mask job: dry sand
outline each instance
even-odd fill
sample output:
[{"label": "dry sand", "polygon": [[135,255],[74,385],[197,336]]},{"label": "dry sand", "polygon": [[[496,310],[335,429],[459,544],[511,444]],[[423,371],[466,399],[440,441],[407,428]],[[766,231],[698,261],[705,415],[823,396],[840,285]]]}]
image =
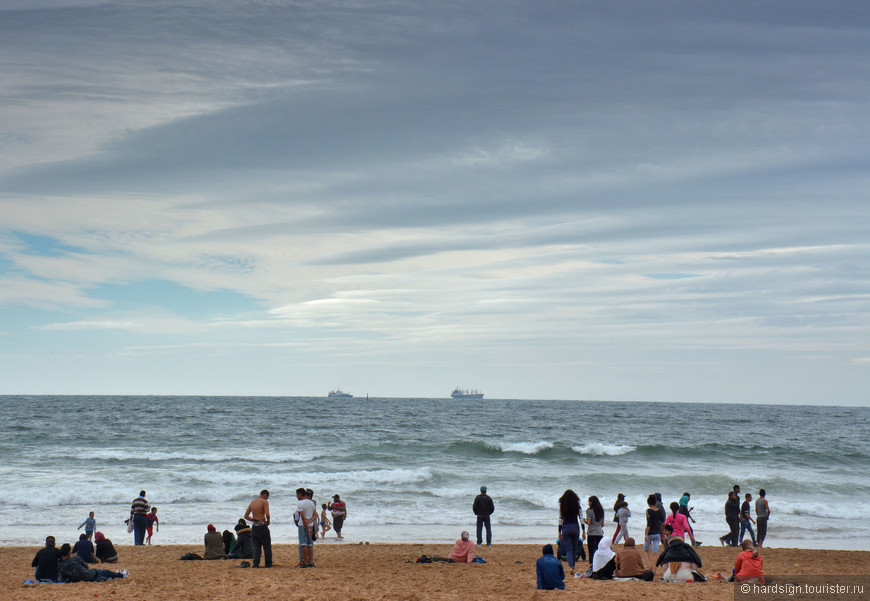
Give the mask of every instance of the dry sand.
[{"label": "dry sand", "polygon": [[[296,545],[274,545],[274,566],[270,569],[239,569],[240,560],[178,561],[184,552],[202,553],[202,547],[193,545],[117,546],[122,562],[104,567],[129,569],[130,578],[100,583],[42,584],[27,587],[21,583],[34,575],[30,563],[39,547],[0,547],[1,584],[8,600],[78,600],[145,601],[182,600],[203,601],[239,599],[324,600],[474,600],[592,599],[599,601],[659,599],[669,601],[734,599],[732,584],[714,581],[696,584],[680,584],[657,582],[605,582],[568,578],[566,591],[536,591],[535,562],[540,553],[539,545],[496,545],[478,550],[488,564],[418,564],[413,561],[422,554],[447,556],[453,545],[415,544],[359,544],[326,542],[315,545],[316,569],[297,569],[298,554]],[[850,551],[789,549],[764,549],[763,554],[766,574],[803,575],[826,574],[870,575],[870,551]],[[701,571],[708,575],[717,572],[729,574],[738,550],[704,546],[698,549],[704,565]]]}]

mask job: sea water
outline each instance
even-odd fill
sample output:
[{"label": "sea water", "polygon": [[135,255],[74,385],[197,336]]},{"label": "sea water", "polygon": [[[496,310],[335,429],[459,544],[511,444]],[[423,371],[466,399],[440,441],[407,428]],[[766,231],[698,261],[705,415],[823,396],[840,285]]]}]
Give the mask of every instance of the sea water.
[{"label": "sea water", "polygon": [[558,497],[569,487],[583,498],[597,494],[607,510],[607,534],[612,533],[611,509],[617,493],[625,493],[632,514],[628,532],[642,540],[647,494],[661,491],[666,505],[689,490],[697,538],[711,545],[727,530],[723,510],[727,493],[736,482],[744,493],[766,489],[771,511],[767,546],[852,549],[870,549],[870,408],[569,401],[323,398],[88,396],[0,396],[0,544],[40,545],[47,534],[72,543],[88,511],[95,511],[98,528],[119,545],[133,542],[123,523],[140,488],[157,509],[161,527],[152,542],[200,544],[208,523],[221,530],[231,528],[263,487],[270,490],[273,541],[293,543],[297,538],[292,519],[296,487],[313,487],[318,506],[338,493],[349,505],[344,534],[348,541],[451,543],[464,528],[474,532],[473,500],[481,485],[486,485],[497,509],[493,517],[494,543],[536,543],[552,541],[557,533]]}]

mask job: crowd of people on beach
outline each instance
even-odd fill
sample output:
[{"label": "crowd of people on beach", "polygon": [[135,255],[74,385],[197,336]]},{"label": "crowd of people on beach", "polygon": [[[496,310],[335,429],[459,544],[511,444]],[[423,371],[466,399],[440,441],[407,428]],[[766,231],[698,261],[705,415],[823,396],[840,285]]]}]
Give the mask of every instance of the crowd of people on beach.
[{"label": "crowd of people on beach", "polygon": [[[614,502],[612,520],[615,526],[612,536],[604,536],[606,513],[600,499],[594,495],[587,497],[585,511],[576,492],[568,488],[558,500],[559,518],[555,544],[545,544],[536,565],[538,589],[563,589],[566,575],[562,562],[568,563],[568,576],[600,580],[623,579],[654,580],[662,567],[661,580],[673,582],[697,582],[708,580],[700,571],[702,561],[695,548],[702,544],[694,535],[690,492],[686,492],[665,509],[660,492],[650,493],[646,500],[642,553],[630,532],[631,510],[624,494],[620,493]],[[57,549],[55,537],[49,536],[32,561],[35,582],[103,581],[128,576],[127,571],[90,568],[91,564],[118,562],[118,555],[111,541],[96,529],[95,513],[91,512],[77,529],[85,529],[73,547],[67,542]],[[232,530],[219,531],[209,523],[204,538],[203,556],[187,553],[183,559],[243,559],[242,567],[273,567],[270,526],[269,491],[264,489],[249,505]],[[729,531],[718,539],[723,546],[742,547],[730,576],[715,574],[711,578],[732,581],[764,580],[761,550],[766,535],[770,509],[764,488],[759,491],[752,518],[752,493],[746,493],[740,504],[740,486],[735,484],[729,493],[724,509]],[[332,530],[340,540],[348,505],[336,494],[318,510],[312,489],[299,487],[296,491],[297,507],[293,517],[297,530],[299,557],[298,568],[314,568],[314,541]],[[491,518],[496,506],[483,485],[471,506],[476,519],[477,545],[464,530],[447,557],[424,558],[424,562],[439,561],[450,563],[485,563],[485,559],[476,555],[476,549],[482,545],[484,529],[487,547],[492,544]],[[151,538],[159,529],[156,507],[150,507],[143,489],[133,502],[127,525],[136,545],[151,544]],[[577,561],[589,562],[586,569],[578,569]]]},{"label": "crowd of people on beach", "polygon": [[[556,547],[548,543],[542,549],[542,556],[536,563],[538,589],[564,589],[565,572],[560,559],[567,561],[570,576],[600,580],[620,579],[655,580],[659,568],[665,569],[660,580],[672,582],[702,582],[708,579],[699,571],[703,563],[695,548],[703,544],[694,537],[690,492],[685,492],[680,499],[669,504],[670,514],[665,511],[660,493],[651,493],[646,501],[643,555],[638,549],[635,539],[629,535],[629,521],[632,516],[624,494],[618,495],[613,507],[613,522],[617,525],[611,538],[604,537],[605,510],[597,496],[587,498],[587,510],[582,512],[579,496],[569,488],[559,499],[559,523]],[[730,576],[715,574],[712,578],[733,581],[764,581],[760,550],[765,537],[770,510],[765,491],[761,489],[755,505],[756,519],[752,519],[752,494],[746,493],[742,506],[739,502],[740,486],[735,484],[725,504],[725,515],[730,531],[719,539],[723,546],[742,547]],[[588,559],[581,542],[587,540],[589,566],[585,571],[575,570],[576,561]],[[620,541],[624,544],[617,552],[611,547]],[[758,526],[759,534],[757,540],[752,527],[753,523]],[[743,538],[748,531],[751,539]]]}]

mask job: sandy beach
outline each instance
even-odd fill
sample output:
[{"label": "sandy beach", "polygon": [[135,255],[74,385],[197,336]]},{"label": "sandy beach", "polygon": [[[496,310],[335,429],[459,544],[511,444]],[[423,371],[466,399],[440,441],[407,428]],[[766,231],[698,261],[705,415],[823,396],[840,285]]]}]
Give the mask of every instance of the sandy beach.
[{"label": "sandy beach", "polygon": [[[604,582],[569,578],[566,591],[536,591],[535,561],[540,554],[539,545],[496,545],[479,549],[487,564],[418,564],[413,561],[422,554],[448,555],[450,544],[364,544],[324,542],[315,546],[317,569],[296,569],[297,551],[296,545],[275,545],[273,569],[238,569],[239,560],[178,561],[185,552],[203,553],[201,545],[157,545],[150,547],[118,546],[121,563],[109,568],[128,568],[129,579],[95,583],[22,585],[33,574],[30,562],[39,547],[0,547],[0,562],[4,566],[0,583],[10,599],[68,601],[102,597],[118,601],[205,600],[250,597],[268,599],[305,600],[451,600],[458,599],[493,600],[563,598],[594,598],[600,601],[620,601],[624,599],[717,600],[732,598],[733,585],[715,581],[698,584],[678,584],[658,582]],[[829,574],[844,575],[870,575],[870,551],[852,551],[791,549],[764,549],[763,554],[766,574],[800,575]],[[729,573],[738,550],[718,547],[700,547],[704,574]]]}]

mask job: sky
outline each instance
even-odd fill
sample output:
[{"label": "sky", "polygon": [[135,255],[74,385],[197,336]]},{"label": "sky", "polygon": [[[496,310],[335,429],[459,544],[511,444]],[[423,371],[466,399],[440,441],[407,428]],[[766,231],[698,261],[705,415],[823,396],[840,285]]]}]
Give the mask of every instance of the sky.
[{"label": "sky", "polygon": [[491,398],[852,405],[870,406],[870,4],[863,1],[817,2],[351,1],[192,1],[0,0],[0,394],[324,395],[333,387],[372,397],[446,397],[454,387],[479,389]]}]

